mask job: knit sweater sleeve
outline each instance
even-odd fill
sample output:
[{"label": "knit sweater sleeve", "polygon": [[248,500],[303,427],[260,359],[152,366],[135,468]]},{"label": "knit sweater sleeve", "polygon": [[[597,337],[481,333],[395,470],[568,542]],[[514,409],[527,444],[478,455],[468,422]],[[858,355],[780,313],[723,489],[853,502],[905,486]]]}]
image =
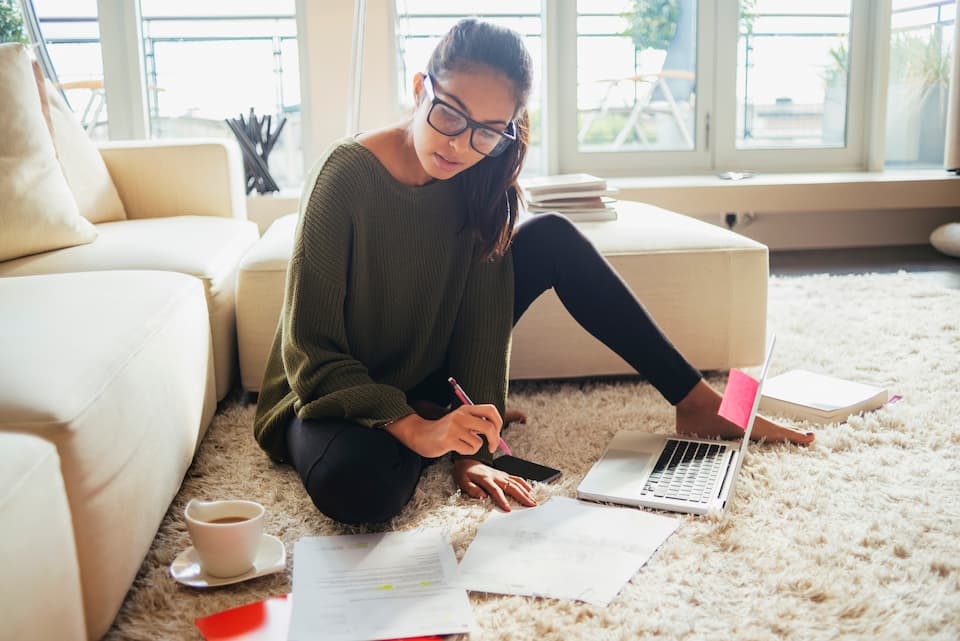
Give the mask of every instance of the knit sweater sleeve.
[{"label": "knit sweater sleeve", "polygon": [[[494,262],[474,262],[463,296],[449,350],[449,370],[476,404],[494,404],[502,417],[504,415],[508,388],[508,373],[513,315],[514,286],[512,257],[509,251],[503,258]],[[470,456],[490,464],[493,458],[485,442],[478,452]]]},{"label": "knit sweater sleeve", "polygon": [[301,213],[288,272],[282,319],[281,355],[290,388],[297,398],[295,409],[300,418],[342,417],[367,426],[373,426],[414,413],[407,403],[405,393],[396,387],[375,382],[364,365],[352,356],[344,321],[344,303],[350,264],[353,228],[350,213],[357,197],[356,180],[349,163],[340,162],[334,150],[319,175]]}]

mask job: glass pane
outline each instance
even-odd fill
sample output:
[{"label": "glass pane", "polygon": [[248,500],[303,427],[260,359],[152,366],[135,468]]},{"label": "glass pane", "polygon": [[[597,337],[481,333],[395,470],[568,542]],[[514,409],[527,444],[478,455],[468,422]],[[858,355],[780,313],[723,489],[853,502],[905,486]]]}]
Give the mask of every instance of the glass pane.
[{"label": "glass pane", "polygon": [[810,0],[801,3],[789,0],[741,0],[738,51],[736,142],[738,148],[785,148],[844,147],[846,139],[846,113],[849,67],[851,1],[847,0]]},{"label": "glass pane", "polygon": [[275,131],[282,117],[287,120],[267,159],[271,175],[281,188],[298,186],[303,176],[301,143],[299,70],[293,1],[275,2],[262,0],[190,2],[162,0],[141,0],[151,134],[157,138],[218,136],[234,138],[224,119],[247,119],[252,108],[258,118],[270,117],[271,131]]},{"label": "glass pane", "polygon": [[203,0],[199,2],[195,0],[140,0],[142,15],[154,17],[178,16],[197,17],[225,17],[274,15],[293,16],[295,12],[295,0]]},{"label": "glass pane", "polygon": [[462,17],[476,16],[515,30],[525,37],[525,43],[533,61],[534,75],[528,106],[531,124],[531,138],[524,168],[524,175],[536,175],[542,173],[542,101],[540,72],[543,68],[541,0],[489,0],[481,4],[462,0],[397,0],[397,35],[399,70],[399,91],[401,104],[410,108],[413,104],[413,75],[424,69],[431,53],[446,32]]},{"label": "glass pane", "polygon": [[885,160],[887,167],[941,167],[943,163],[950,70],[957,7],[953,0],[894,0],[892,5],[889,74],[888,79]]},{"label": "glass pane", "polygon": [[97,6],[96,0],[34,0],[34,6],[49,56],[66,99],[93,140],[103,141],[108,139],[107,110],[104,89]]},{"label": "glass pane", "polygon": [[34,8],[39,19],[48,18],[84,18],[95,17],[98,15],[97,0],[33,0]]},{"label": "glass pane", "polygon": [[578,150],[582,152],[693,150],[695,145],[695,88],[697,21],[697,0],[626,0],[601,2],[578,0],[577,81]]}]

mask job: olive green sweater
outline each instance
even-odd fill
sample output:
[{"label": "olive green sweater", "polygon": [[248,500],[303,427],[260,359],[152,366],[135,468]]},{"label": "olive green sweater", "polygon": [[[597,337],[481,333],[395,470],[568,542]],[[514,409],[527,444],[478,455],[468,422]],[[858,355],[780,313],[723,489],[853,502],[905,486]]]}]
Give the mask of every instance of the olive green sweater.
[{"label": "olive green sweater", "polygon": [[[503,415],[506,398],[514,284],[511,254],[496,262],[481,261],[472,233],[464,227],[463,199],[454,180],[436,181],[416,188],[397,182],[369,149],[350,138],[333,144],[313,168],[300,201],[299,219],[286,282],[283,309],[262,382],[254,426],[255,438],[275,462],[287,460],[286,429],[295,414],[301,418],[343,417],[369,428],[413,413],[405,393],[438,368],[455,377],[476,403],[493,403]],[[488,462],[491,458],[485,444],[475,456]]]}]

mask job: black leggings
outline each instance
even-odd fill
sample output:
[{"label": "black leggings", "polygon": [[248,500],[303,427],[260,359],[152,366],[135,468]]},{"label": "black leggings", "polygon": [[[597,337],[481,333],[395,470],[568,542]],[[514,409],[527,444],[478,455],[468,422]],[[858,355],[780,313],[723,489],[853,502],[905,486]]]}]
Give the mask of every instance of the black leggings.
[{"label": "black leggings", "polygon": [[[558,214],[538,214],[519,225],[512,246],[515,280],[514,325],[538,295],[553,287],[562,303],[580,325],[613,350],[655,386],[670,403],[676,405],[702,378],[673,346],[608,262],[568,219]],[[411,500],[424,467],[434,461],[414,453],[385,430],[369,429],[345,419],[302,420],[295,418],[288,427],[287,441],[290,459],[319,511],[343,523],[383,522],[395,516]],[[445,373],[438,371],[406,394],[410,400],[427,400],[446,406],[451,399]]]}]

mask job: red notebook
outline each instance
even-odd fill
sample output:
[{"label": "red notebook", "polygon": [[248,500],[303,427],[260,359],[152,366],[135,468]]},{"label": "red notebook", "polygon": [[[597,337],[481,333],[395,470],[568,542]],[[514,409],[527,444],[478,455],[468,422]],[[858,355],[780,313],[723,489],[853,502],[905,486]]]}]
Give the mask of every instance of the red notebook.
[{"label": "red notebook", "polygon": [[[274,597],[217,613],[197,619],[194,623],[207,641],[287,641],[287,637],[293,596],[288,594]],[[443,637],[435,636],[409,638],[405,641],[442,641]]]}]

